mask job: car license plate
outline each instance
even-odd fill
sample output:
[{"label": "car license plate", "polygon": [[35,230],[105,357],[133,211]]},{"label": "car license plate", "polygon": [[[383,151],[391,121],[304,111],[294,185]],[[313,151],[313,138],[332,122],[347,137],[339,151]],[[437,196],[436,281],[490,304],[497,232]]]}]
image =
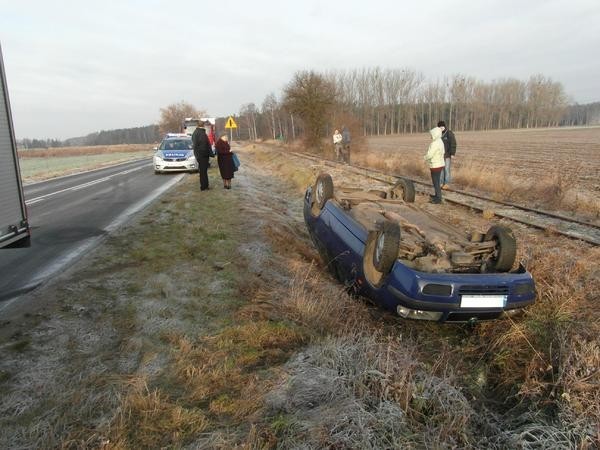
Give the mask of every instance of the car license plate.
[{"label": "car license plate", "polygon": [[502,308],[506,306],[507,296],[505,295],[462,295],[460,308]]}]

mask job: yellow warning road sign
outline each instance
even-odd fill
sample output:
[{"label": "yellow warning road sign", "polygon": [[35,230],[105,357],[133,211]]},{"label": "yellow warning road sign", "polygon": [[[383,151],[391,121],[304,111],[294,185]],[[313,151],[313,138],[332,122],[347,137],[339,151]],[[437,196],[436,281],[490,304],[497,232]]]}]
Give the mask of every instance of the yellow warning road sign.
[{"label": "yellow warning road sign", "polygon": [[237,125],[233,118],[233,117],[230,116],[227,121],[225,127],[226,128],[230,129],[235,128],[237,128]]}]

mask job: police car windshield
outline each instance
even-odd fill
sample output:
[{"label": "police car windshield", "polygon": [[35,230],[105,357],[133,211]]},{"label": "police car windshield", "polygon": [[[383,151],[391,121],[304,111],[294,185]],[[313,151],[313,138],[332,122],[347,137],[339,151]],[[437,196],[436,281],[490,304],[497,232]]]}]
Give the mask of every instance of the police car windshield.
[{"label": "police car windshield", "polygon": [[192,150],[192,144],[191,140],[187,139],[180,139],[176,140],[174,139],[170,139],[162,142],[158,150]]}]

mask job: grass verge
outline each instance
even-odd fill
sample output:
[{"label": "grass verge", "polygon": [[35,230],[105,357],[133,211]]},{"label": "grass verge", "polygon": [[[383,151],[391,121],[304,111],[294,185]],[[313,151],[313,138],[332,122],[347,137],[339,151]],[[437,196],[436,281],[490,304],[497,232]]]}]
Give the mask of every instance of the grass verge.
[{"label": "grass verge", "polygon": [[152,156],[151,145],[135,144],[125,145],[57,148],[47,149],[36,149],[19,151],[19,163],[23,180],[27,182],[38,181],[102,167],[122,162],[147,157],[149,161]]},{"label": "grass verge", "polygon": [[[22,331],[0,345],[0,378],[1,388],[0,443],[3,447],[64,448],[405,448],[444,447],[463,448],[593,448],[597,443],[598,403],[598,314],[596,306],[598,287],[598,249],[551,236],[532,234],[521,251],[530,261],[530,268],[538,283],[538,301],[523,317],[468,327],[404,321],[352,297],[327,274],[309,240],[302,221],[301,193],[314,179],[314,167],[297,167],[264,149],[241,152],[247,174],[236,177],[232,191],[217,189],[199,193],[195,176],[190,177],[125,231],[109,238],[85,268],[78,269],[42,295],[47,306],[36,314],[36,326],[24,321]],[[213,188],[219,182],[214,171],[210,171]]]}]

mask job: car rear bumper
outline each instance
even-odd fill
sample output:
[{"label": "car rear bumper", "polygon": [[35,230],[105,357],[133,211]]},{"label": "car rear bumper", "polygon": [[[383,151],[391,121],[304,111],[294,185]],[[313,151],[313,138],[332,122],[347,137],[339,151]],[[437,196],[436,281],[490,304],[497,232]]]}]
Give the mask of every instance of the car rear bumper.
[{"label": "car rear bumper", "polygon": [[451,302],[430,301],[412,298],[407,295],[392,285],[388,285],[387,290],[397,301],[396,312],[403,317],[444,322],[472,322],[490,320],[496,319],[506,314],[511,314],[535,302],[535,293],[520,301],[510,300],[506,295],[506,303],[504,306],[494,307],[485,306],[479,307],[462,307],[460,300]]},{"label": "car rear bumper", "polygon": [[415,271],[398,260],[383,285],[375,288],[364,281],[362,285],[368,297],[375,298],[388,309],[395,310],[400,316],[418,319],[460,322],[469,322],[495,319],[508,312],[513,312],[533,303],[536,295],[534,281],[530,273],[521,265],[517,271],[506,273],[430,273]]}]

